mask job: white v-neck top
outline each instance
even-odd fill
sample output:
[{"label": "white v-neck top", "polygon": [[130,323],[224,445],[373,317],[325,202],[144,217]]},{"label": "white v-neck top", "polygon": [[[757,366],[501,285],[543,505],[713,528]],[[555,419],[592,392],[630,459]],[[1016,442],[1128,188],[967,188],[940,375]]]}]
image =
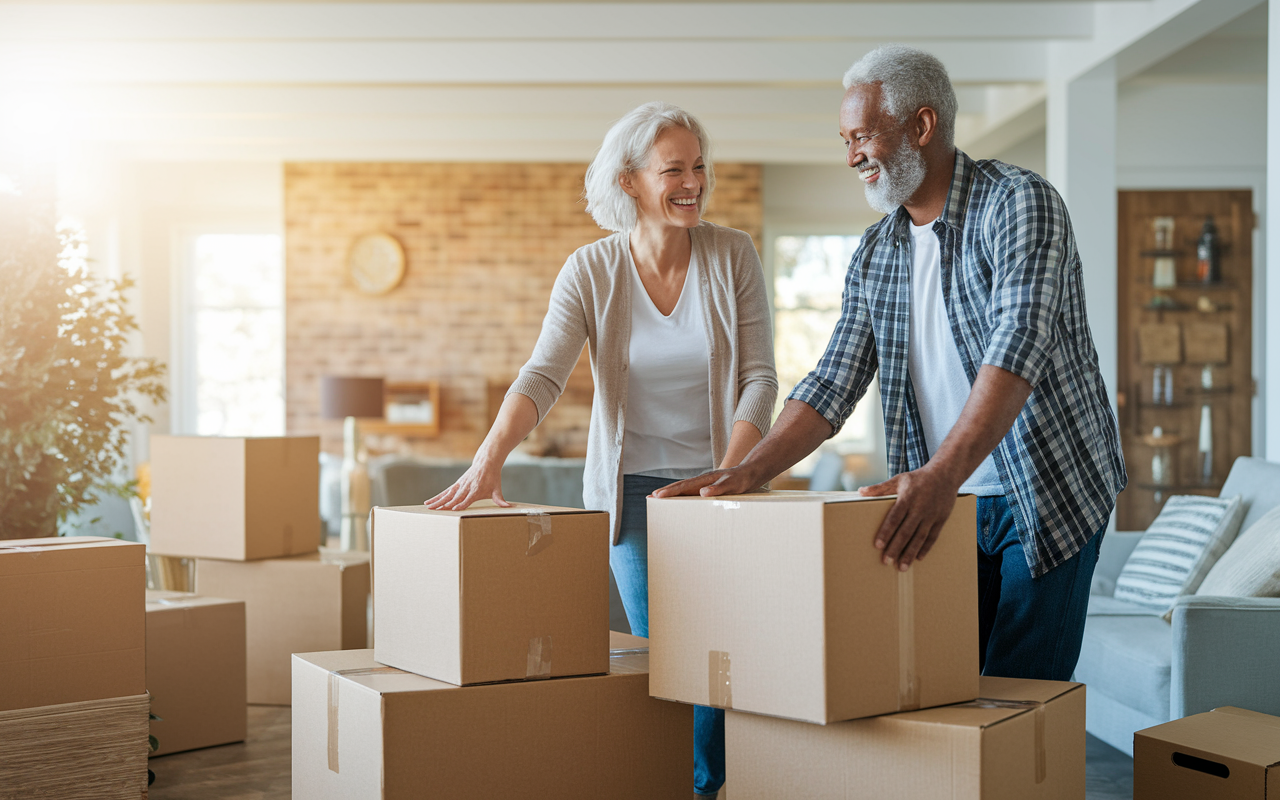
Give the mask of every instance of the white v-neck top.
[{"label": "white v-neck top", "polygon": [[696,256],[692,255],[679,299],[669,316],[664,316],[652,301],[632,261],[629,272],[632,284],[631,323],[628,378],[628,411],[625,421],[622,460],[622,473],[677,477],[673,470],[703,471],[714,467],[711,437],[709,355]]}]

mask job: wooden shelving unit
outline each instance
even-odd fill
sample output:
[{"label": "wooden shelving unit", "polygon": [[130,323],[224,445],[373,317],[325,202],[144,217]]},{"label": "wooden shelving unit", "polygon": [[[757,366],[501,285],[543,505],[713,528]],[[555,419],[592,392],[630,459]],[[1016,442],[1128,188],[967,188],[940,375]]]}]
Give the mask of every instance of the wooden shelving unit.
[{"label": "wooden shelving unit", "polygon": [[440,434],[440,387],[437,381],[420,382],[386,382],[384,390],[384,419],[359,419],[360,432],[365,435],[390,435],[411,438],[433,438]]},{"label": "wooden shelving unit", "polygon": [[[1254,226],[1251,191],[1131,191],[1119,193],[1118,289],[1119,311],[1119,398],[1121,437],[1130,484],[1117,501],[1117,523],[1120,530],[1144,530],[1158,513],[1164,501],[1172,494],[1217,494],[1235,458],[1250,454],[1252,377],[1251,354],[1252,231]],[[1153,323],[1178,326],[1182,338],[1179,358],[1159,368],[1172,371],[1172,403],[1154,399],[1154,365],[1142,359],[1140,329]],[[1213,216],[1221,241],[1221,279],[1213,283],[1196,282],[1196,243],[1206,216]],[[1203,389],[1200,376],[1206,362],[1186,359],[1181,354],[1204,349],[1194,336],[1203,322],[1226,328],[1226,360],[1212,364],[1213,388]],[[1145,441],[1157,425],[1180,442],[1171,449],[1174,476],[1164,484],[1156,484],[1152,477],[1153,447]],[[1201,407],[1209,405],[1212,423],[1212,469],[1209,481],[1202,481],[1198,460]],[[1157,288],[1153,283],[1155,259],[1173,258],[1176,276],[1173,287]],[[1153,222],[1158,217],[1174,218],[1173,246],[1157,249]],[[1205,311],[1199,303],[1203,296],[1213,308]]]}]

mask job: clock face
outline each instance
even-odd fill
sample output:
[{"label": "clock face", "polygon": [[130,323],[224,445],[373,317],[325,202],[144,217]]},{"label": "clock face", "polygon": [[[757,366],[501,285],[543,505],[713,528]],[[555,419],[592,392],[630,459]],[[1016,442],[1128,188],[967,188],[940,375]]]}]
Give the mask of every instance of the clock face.
[{"label": "clock face", "polygon": [[389,235],[380,233],[362,235],[355,240],[348,255],[347,268],[353,282],[361,292],[373,295],[385,294],[397,286],[403,277],[405,268],[404,253],[399,243]]}]

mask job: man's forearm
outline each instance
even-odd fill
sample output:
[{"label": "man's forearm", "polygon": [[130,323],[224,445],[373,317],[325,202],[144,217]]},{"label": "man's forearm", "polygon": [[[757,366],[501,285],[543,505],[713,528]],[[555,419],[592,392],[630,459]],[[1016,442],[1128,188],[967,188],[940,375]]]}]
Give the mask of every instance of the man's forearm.
[{"label": "man's forearm", "polygon": [[757,487],[769,481],[811,453],[832,434],[832,426],[826,419],[809,405],[799,400],[788,400],[768,435],[751,450],[740,466],[758,481]]},{"label": "man's forearm", "polygon": [[967,401],[956,424],[930,460],[929,468],[940,472],[958,487],[969,477],[995,448],[1012,427],[1033,389],[1025,379],[999,367],[984,365],[980,369]]}]

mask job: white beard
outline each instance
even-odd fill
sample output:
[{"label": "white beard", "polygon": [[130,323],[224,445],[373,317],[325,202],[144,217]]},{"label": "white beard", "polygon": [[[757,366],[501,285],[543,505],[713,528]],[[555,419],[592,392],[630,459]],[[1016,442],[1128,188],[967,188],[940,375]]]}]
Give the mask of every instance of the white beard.
[{"label": "white beard", "polygon": [[926,172],[926,165],[921,151],[912,147],[905,133],[903,139],[897,152],[889,159],[880,163],[880,173],[878,179],[872,183],[864,184],[864,192],[868,203],[874,211],[886,214],[892,213],[911,198],[923,182]]}]

